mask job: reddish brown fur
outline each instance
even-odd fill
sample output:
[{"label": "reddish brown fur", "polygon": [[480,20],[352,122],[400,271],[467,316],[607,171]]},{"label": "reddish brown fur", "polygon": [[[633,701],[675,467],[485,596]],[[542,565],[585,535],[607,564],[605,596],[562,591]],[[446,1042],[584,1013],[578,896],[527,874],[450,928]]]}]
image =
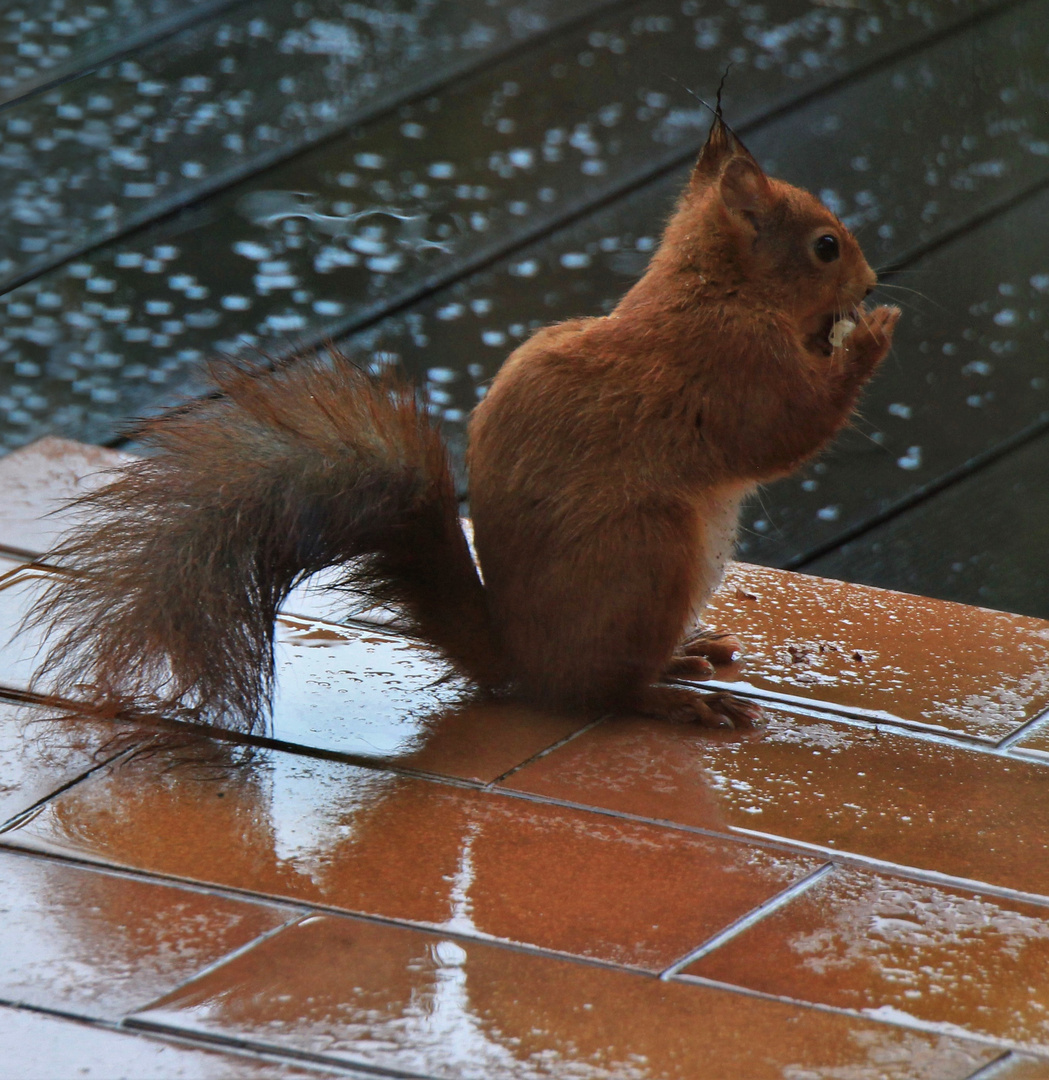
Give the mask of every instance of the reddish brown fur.
[{"label": "reddish brown fur", "polygon": [[[78,572],[56,583],[33,617],[65,628],[45,667],[86,683],[110,709],[152,707],[243,727],[256,724],[270,700],[273,616],[295,581],[327,566],[345,567],[344,585],[407,613],[414,631],[480,686],[549,705],[631,709],[705,723],[752,722],[758,710],[730,697],[655,685],[667,671],[704,670],[674,657],[730,557],[739,500],[758,483],[784,474],[822,447],[847,420],[862,386],[888,350],[898,310],[860,307],[875,278],[847,229],[810,195],[765,175],[719,117],[649,269],[608,317],[569,321],[540,331],[511,355],[471,420],[469,457],[472,508],[483,590],[466,552],[443,448],[404,389],[372,385],[342,359],[330,365],[306,358],[269,375],[224,369],[218,383],[227,396],[155,422],[151,435],[166,453],[132,466],[119,481],[84,501],[88,520],[57,553]],[[834,319],[847,313],[860,324],[842,346],[832,350],[826,338]],[[825,234],[837,238],[841,257],[821,262],[812,245]]]},{"label": "reddish brown fur", "polygon": [[[726,530],[710,533],[711,518],[733,515],[740,496],[755,484],[788,472],[819,449],[846,423],[860,389],[888,349],[898,311],[884,307],[866,315],[843,347],[832,352],[824,343],[834,317],[855,310],[876,280],[854,240],[833,214],[806,192],[767,177],[719,120],[647,272],[608,317],[567,322],[540,332],[511,355],[472,419],[469,458],[475,536],[494,625],[521,690],[538,700],[647,708],[653,683],[665,671],[691,620],[716,585],[727,550],[711,552]],[[842,256],[828,266],[812,255],[812,240],[826,232],[838,238]]]}]

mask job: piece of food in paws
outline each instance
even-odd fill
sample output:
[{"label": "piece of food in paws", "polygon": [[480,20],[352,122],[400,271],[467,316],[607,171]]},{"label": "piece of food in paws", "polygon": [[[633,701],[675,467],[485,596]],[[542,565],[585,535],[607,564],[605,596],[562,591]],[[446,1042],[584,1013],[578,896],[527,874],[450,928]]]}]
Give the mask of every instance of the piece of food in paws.
[{"label": "piece of food in paws", "polygon": [[840,347],[848,337],[856,328],[857,323],[845,317],[834,322],[829,334],[829,341],[832,347],[836,349]]}]

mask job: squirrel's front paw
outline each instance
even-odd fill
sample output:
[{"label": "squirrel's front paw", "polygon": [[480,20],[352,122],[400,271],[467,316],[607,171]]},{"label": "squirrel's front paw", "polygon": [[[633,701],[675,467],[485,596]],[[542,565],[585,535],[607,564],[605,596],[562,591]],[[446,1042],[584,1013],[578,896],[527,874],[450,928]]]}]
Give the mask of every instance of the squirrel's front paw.
[{"label": "squirrel's front paw", "polygon": [[891,345],[894,329],[901,313],[899,308],[892,306],[879,306],[869,311],[862,310],[857,313],[856,326],[840,346],[849,364],[857,367],[866,372],[871,371],[886,355]]}]

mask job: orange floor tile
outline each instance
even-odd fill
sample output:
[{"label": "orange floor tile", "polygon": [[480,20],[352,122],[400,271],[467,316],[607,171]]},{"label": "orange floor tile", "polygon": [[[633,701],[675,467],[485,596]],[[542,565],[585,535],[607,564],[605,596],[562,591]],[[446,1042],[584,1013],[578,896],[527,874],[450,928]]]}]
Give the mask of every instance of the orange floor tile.
[{"label": "orange floor tile", "polygon": [[[0,1040],[26,1075],[287,1076],[323,1075],[588,1080],[1031,1080],[1049,1075],[1049,861],[1043,823],[1049,799],[1049,623],[738,564],[715,602],[712,620],[742,637],[749,654],[717,681],[764,700],[769,724],[757,733],[714,733],[629,717],[561,716],[467,701],[422,651],[385,625],[327,623],[301,603],[281,621],[275,723],[253,752],[216,742],[144,752],[143,735],[76,715],[77,687],[56,686],[66,710],[28,693],[38,640],[18,638],[0,658]],[[26,489],[26,521],[0,528],[0,619],[12,631],[48,568],[19,568],[54,534],[28,517],[73,490],[100,461],[96,451],[49,443],[0,461],[0,490]]]}]

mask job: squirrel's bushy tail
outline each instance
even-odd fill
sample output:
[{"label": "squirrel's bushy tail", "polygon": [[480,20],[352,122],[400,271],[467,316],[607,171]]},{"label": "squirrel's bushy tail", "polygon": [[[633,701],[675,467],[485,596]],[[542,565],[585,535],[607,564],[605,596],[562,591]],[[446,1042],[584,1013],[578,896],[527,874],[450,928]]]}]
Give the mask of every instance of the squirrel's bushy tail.
[{"label": "squirrel's bushy tail", "polygon": [[253,730],[267,715],[273,691],[273,637],[276,612],[296,583],[327,567],[343,568],[335,588],[352,590],[369,603],[395,608],[411,633],[433,645],[455,669],[483,687],[501,683],[500,660],[491,635],[484,592],[459,523],[457,502],[443,442],[406,384],[369,378],[344,357],[303,356],[274,370],[251,369],[224,361],[211,370],[221,396],[167,414],[146,424],[142,437],[160,452],[126,466],[116,481],[78,501],[82,521],[48,557],[68,571],[51,584],[27,619],[57,636],[36,678],[63,679],[54,689],[68,697],[74,685],[105,711],[162,713],[244,730]]}]

